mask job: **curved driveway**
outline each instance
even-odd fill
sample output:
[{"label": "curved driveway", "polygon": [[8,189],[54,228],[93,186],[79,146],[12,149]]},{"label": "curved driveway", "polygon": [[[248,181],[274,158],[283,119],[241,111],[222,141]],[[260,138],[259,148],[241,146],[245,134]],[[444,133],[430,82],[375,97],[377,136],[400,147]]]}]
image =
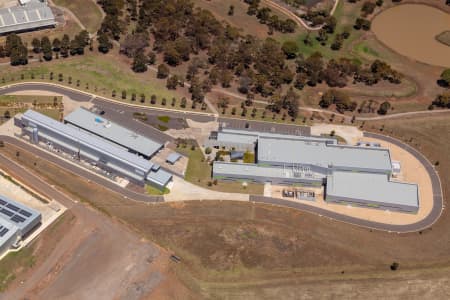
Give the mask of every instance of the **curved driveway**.
[{"label": "curved driveway", "polygon": [[[327,210],[287,200],[251,195],[249,200],[254,202],[271,204],[298,209],[304,211],[313,213],[340,221],[356,225],[379,230],[403,233],[422,230],[432,225],[441,215],[443,208],[443,197],[441,185],[439,177],[432,164],[419,152],[412,147],[394,138],[374,133],[364,133],[365,136],[381,139],[394,144],[409,152],[417,158],[425,167],[432,181],[433,199],[433,207],[430,213],[425,218],[418,222],[406,225],[395,225],[375,222],[356,218],[340,214]],[[103,186],[113,191],[118,193],[131,200],[147,202],[164,202],[163,196],[150,196],[139,193],[123,188],[100,176],[95,174],[35,147],[31,147],[26,143],[17,139],[7,136],[0,136],[3,141],[7,143],[12,144],[41,158],[56,164],[65,169],[73,173]],[[57,93],[78,101],[93,101],[96,105],[100,104],[104,106],[130,107],[130,105],[125,103],[121,104],[120,102],[94,96],[90,94],[65,87],[42,83],[25,83],[10,86],[0,89],[0,94],[5,94],[27,90],[42,90]],[[168,112],[179,117],[198,118],[197,121],[212,121],[214,118],[205,113],[197,113],[165,110],[165,114]],[[146,110],[154,112],[154,108],[136,106],[140,109]]]},{"label": "curved driveway", "polygon": [[364,136],[383,140],[398,146],[411,154],[423,164],[431,179],[433,196],[433,207],[429,214],[423,219],[415,223],[404,225],[395,225],[371,221],[340,214],[327,210],[292,201],[274,198],[259,196],[251,196],[250,201],[261,203],[265,203],[293,208],[331,218],[339,221],[373,229],[394,232],[403,233],[419,231],[427,228],[431,226],[437,221],[441,214],[443,209],[443,197],[440,179],[436,171],[433,166],[422,154],[412,147],[394,138],[387,136],[374,133],[364,132]]}]

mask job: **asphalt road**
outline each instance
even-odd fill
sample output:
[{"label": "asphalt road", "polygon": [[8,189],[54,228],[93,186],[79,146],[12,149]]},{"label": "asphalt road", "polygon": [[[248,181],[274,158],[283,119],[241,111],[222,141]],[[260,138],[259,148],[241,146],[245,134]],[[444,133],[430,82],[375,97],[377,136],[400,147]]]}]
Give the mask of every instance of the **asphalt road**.
[{"label": "asphalt road", "polygon": [[[191,119],[197,122],[210,122],[216,119],[213,115],[193,113],[188,111],[182,112],[169,109],[163,110],[150,107],[133,106],[126,103],[113,102],[101,97],[94,97],[90,94],[72,89],[45,83],[21,83],[1,88],[0,89],[0,95],[23,91],[39,90],[56,93],[67,97],[75,101],[81,101],[83,102],[90,101],[96,106],[111,113],[111,118],[116,118],[117,122],[124,126],[143,134],[148,131],[148,135],[162,141],[167,140],[168,136],[157,130],[148,129],[147,125],[141,123],[133,120],[132,114],[137,111],[155,115],[161,115],[162,113],[173,118]],[[310,135],[310,127],[258,121],[236,119],[232,118],[221,118],[217,120],[232,128],[245,129],[247,124],[249,124],[249,129],[261,131],[301,135]],[[117,113],[131,117],[128,119],[117,116]]]},{"label": "asphalt road", "polygon": [[[394,225],[374,222],[351,217],[306,205],[285,200],[258,196],[250,196],[250,201],[277,205],[294,208],[324,216],[336,220],[374,229],[402,233],[422,230],[432,225],[439,217],[443,208],[443,197],[439,177],[431,163],[419,152],[410,146],[398,140],[387,136],[371,133],[365,133],[365,136],[379,138],[395,144],[409,152],[422,162],[432,179],[433,199],[433,208],[429,215],[417,223],[406,225]],[[42,158],[54,163],[75,174],[97,183],[132,200],[147,202],[164,202],[163,197],[140,194],[121,187],[107,180],[80,167],[71,164],[64,160],[16,139],[6,136],[0,136],[7,143],[13,144]],[[4,94],[26,90],[43,90],[57,93],[79,101],[91,101],[97,106],[128,116],[137,110],[151,114],[159,113],[162,111],[151,108],[132,107],[126,104],[115,103],[99,97],[92,99],[91,95],[65,88],[42,83],[27,83],[0,89],[0,94]],[[241,120],[226,118],[219,118],[219,122],[224,122],[231,128],[248,128],[256,130],[284,133],[309,135],[307,127],[303,127],[254,121]],[[195,114],[195,113],[166,110],[163,114],[178,118],[189,118],[201,122],[206,122],[214,120],[214,116]],[[123,126],[137,122],[124,119],[119,123],[128,122]],[[162,134],[160,138],[166,138]]]}]

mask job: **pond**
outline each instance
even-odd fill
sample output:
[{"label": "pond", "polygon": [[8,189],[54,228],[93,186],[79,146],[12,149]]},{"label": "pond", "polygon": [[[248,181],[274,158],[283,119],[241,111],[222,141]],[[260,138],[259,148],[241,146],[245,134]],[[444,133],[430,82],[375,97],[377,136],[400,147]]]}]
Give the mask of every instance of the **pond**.
[{"label": "pond", "polygon": [[432,65],[450,67],[450,47],[436,40],[436,36],[445,31],[450,30],[450,15],[445,12],[427,5],[413,4],[404,4],[390,8],[376,16],[372,23],[372,30],[380,41],[395,51],[412,59]]}]

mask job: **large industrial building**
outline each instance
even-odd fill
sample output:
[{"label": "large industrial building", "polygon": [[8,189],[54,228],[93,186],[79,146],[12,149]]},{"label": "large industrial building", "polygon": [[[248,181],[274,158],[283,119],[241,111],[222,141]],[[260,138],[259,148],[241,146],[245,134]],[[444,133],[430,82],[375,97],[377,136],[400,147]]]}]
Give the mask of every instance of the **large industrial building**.
[{"label": "large industrial building", "polygon": [[130,152],[138,154],[148,159],[149,159],[165,146],[162,144],[136,133],[111,121],[106,119],[83,108],[79,108],[68,115],[64,118],[64,122],[80,128],[105,139],[128,149]]},{"label": "large industrial building", "polygon": [[24,113],[20,119],[16,119],[16,124],[22,128],[22,133],[28,136],[33,143],[46,142],[66,153],[72,154],[77,159],[84,160],[114,174],[121,176],[141,185],[147,182],[159,188],[163,188],[172,178],[171,174],[161,169],[159,165],[153,163],[133,153],[129,152],[127,148],[118,145],[98,136],[71,125],[64,124],[44,115],[29,109]]},{"label": "large industrial building", "polygon": [[7,250],[18,241],[26,236],[36,227],[41,223],[41,214],[37,211],[5,197],[0,194],[0,254]]},{"label": "large industrial building", "polygon": [[316,187],[325,185],[325,201],[372,207],[409,212],[417,212],[419,205],[418,185],[395,182],[391,181],[392,164],[389,150],[381,147],[366,147],[343,145],[339,145],[335,139],[330,138],[297,136],[226,129],[220,131],[213,133],[204,146],[220,148],[224,147],[233,150],[243,150],[255,152],[256,163],[252,164],[215,161],[213,167],[213,177],[222,180],[235,180],[257,182],[263,183],[268,182],[278,185],[305,186]]},{"label": "large industrial building", "polygon": [[13,7],[3,8],[0,9],[0,35],[16,32],[21,32],[50,27],[54,27],[56,23],[55,17],[52,11],[48,6],[47,3],[37,0],[25,1],[22,5]]}]

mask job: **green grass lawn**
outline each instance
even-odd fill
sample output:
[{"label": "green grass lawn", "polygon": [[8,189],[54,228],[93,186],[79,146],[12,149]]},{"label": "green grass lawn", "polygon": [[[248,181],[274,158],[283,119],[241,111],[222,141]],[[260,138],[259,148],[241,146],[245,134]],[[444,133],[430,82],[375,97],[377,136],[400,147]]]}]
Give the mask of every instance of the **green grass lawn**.
[{"label": "green grass lawn", "polygon": [[17,252],[12,252],[5,256],[0,262],[0,291],[4,291],[10,282],[11,283],[16,277],[15,270],[20,268],[23,269],[27,269],[32,268],[35,263],[35,257],[32,249],[27,247],[28,248],[24,248]]},{"label": "green grass lawn", "polygon": [[450,30],[446,31],[445,31],[436,36],[436,40],[444,44],[445,45],[450,46]]},{"label": "green grass lawn", "polygon": [[170,192],[170,190],[166,187],[162,190],[159,189],[150,185],[146,185],[145,187],[147,194],[154,195],[162,195],[169,194]]},{"label": "green grass lawn", "polygon": [[205,188],[217,191],[233,193],[241,193],[256,194],[260,195],[263,194],[264,187],[262,184],[248,183],[246,187],[240,182],[233,182],[215,181],[211,178],[212,168],[209,163],[204,160],[203,154],[197,146],[195,150],[192,150],[188,145],[185,149],[181,146],[176,150],[180,153],[189,157],[189,161],[185,175],[185,180]]},{"label": "green grass lawn", "polygon": [[170,117],[168,116],[158,116],[158,120],[162,122],[167,123],[170,121]]},{"label": "green grass lawn", "polygon": [[89,33],[95,33],[100,27],[102,20],[102,14],[99,7],[94,3],[94,0],[78,0],[74,1],[68,0],[54,0],[55,5],[64,7],[70,10],[80,21],[86,28]]},{"label": "green grass lawn", "polygon": [[375,50],[370,47],[366,42],[362,41],[361,41],[354,46],[353,51],[357,53],[358,54],[371,59],[375,59],[380,57],[380,54]]},{"label": "green grass lawn", "polygon": [[[112,90],[116,91],[115,99],[119,101],[159,107],[172,107],[168,105],[163,106],[161,102],[163,98],[170,99],[169,102],[174,96],[177,100],[175,109],[179,109],[181,94],[167,89],[165,85],[165,80],[160,80],[156,78],[156,74],[150,71],[141,74],[137,74],[131,71],[128,65],[121,63],[117,63],[115,55],[103,55],[88,52],[82,56],[71,57],[66,59],[54,59],[53,61],[40,63],[33,63],[19,68],[17,67],[7,66],[0,68],[0,83],[7,84],[14,82],[27,81],[43,81],[52,82],[68,86],[107,97],[112,98]],[[153,94],[157,96],[157,100],[155,104],[150,104],[149,98]],[[142,92],[146,97],[145,103],[141,103],[139,99]],[[189,99],[187,105],[184,110],[191,110],[191,104]],[[121,98],[122,89],[126,91],[126,99]],[[132,101],[131,98],[133,92],[136,96],[136,100]],[[63,80],[59,82],[59,74],[63,74]],[[53,72],[53,80],[50,80],[50,73]],[[195,110],[200,111],[200,107],[198,104]],[[69,77],[71,77],[71,83],[69,83]]]},{"label": "green grass lawn", "polygon": [[[360,12],[361,5],[357,4],[350,4],[345,1],[340,1],[334,14],[334,15],[338,21],[335,31],[333,34],[328,35],[328,40],[325,46],[322,46],[316,38],[318,35],[317,31],[311,31],[309,34],[306,30],[300,30],[295,34],[285,34],[277,37],[280,43],[282,43],[287,40],[292,40],[296,42],[299,48],[299,53],[307,57],[315,52],[319,52],[327,59],[337,58],[341,57],[348,56],[346,49],[357,39],[361,36],[362,32],[353,29],[353,25]],[[341,33],[347,29],[350,33],[350,37],[346,40],[344,40],[341,50],[337,51],[332,50],[330,47],[334,40],[336,35]],[[312,45],[305,45],[304,40],[308,33],[312,41]]]},{"label": "green grass lawn", "polygon": [[252,152],[246,152],[244,153],[243,162],[246,163],[255,163],[255,154]]}]

